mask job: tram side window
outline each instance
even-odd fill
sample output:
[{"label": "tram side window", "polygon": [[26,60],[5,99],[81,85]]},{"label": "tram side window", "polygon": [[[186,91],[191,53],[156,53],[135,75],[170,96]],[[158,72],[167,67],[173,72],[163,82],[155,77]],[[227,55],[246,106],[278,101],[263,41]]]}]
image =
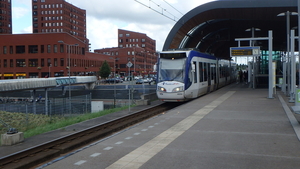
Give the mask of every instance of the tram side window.
[{"label": "tram side window", "polygon": [[194,75],[194,83],[195,83],[199,82],[197,80],[197,67],[196,62],[193,62],[194,66],[195,66]]},{"label": "tram side window", "polygon": [[203,82],[203,63],[201,62],[199,62],[199,74],[200,82]]},{"label": "tram side window", "polygon": [[220,77],[218,78],[222,78],[223,77],[222,70],[222,65],[219,65],[219,75]]},{"label": "tram side window", "polygon": [[208,75],[208,80],[211,80],[211,68],[210,70],[211,64],[209,63],[207,63],[207,67]]},{"label": "tram side window", "polygon": [[207,63],[202,64],[205,66],[203,67],[204,73],[204,81],[207,81],[208,79],[208,75],[207,77],[208,73],[207,68]]},{"label": "tram side window", "polygon": [[211,75],[211,80],[215,80],[216,73],[216,69],[214,68],[216,68],[215,64],[211,64],[211,71],[212,77]]}]

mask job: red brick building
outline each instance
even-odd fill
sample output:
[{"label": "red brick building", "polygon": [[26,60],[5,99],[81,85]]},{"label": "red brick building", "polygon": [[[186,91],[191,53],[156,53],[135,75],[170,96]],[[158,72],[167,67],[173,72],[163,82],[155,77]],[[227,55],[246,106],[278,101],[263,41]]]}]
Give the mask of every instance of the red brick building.
[{"label": "red brick building", "polygon": [[[110,65],[113,65],[113,61],[109,59],[108,55],[92,53],[86,52],[85,43],[84,43],[75,37],[67,33],[35,33],[37,34],[0,35],[0,79],[32,78],[48,77],[50,75],[51,77],[58,76],[68,76],[69,66],[70,68],[71,76],[96,75],[98,74],[100,68],[105,60],[109,62]],[[70,64],[68,63],[70,58]]]},{"label": "red brick building", "polygon": [[129,61],[134,65],[130,68],[130,72],[134,72],[135,75],[144,75],[153,73],[153,67],[157,61],[156,45],[156,41],[147,36],[146,34],[119,29],[118,32],[118,47],[112,48],[98,49],[94,50],[95,53],[99,53],[111,56],[111,60],[115,59],[115,63],[116,73],[127,77],[129,69],[126,65]]},{"label": "red brick building", "polygon": [[53,33],[66,32],[74,36],[80,40],[88,45],[88,40],[86,34],[86,10],[81,9],[69,3],[64,0],[32,0],[32,15],[33,21],[32,25],[33,29],[33,33]]},{"label": "red brick building", "polygon": [[12,34],[12,19],[11,4],[11,0],[1,0],[0,3],[0,34]]}]

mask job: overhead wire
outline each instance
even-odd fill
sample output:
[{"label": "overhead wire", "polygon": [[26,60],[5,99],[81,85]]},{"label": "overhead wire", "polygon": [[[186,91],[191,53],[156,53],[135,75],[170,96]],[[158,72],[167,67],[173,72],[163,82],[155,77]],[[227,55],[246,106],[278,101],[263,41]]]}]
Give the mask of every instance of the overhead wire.
[{"label": "overhead wire", "polygon": [[[176,22],[177,22],[178,18],[173,14],[166,9],[161,6],[161,5],[157,3],[152,0],[149,0],[149,5],[147,5],[143,3],[138,0],[135,0],[135,1],[148,8],[162,15],[167,18]],[[164,0],[162,0],[170,6],[175,10],[181,14],[183,15],[182,13],[170,4]],[[156,9],[155,9],[151,7],[151,3],[152,3],[157,6],[157,7],[161,9],[161,12]],[[167,14],[169,15],[166,15]]]},{"label": "overhead wire", "polygon": [[182,13],[177,9],[165,0],[163,0],[163,1],[175,10],[182,15],[185,15]]}]

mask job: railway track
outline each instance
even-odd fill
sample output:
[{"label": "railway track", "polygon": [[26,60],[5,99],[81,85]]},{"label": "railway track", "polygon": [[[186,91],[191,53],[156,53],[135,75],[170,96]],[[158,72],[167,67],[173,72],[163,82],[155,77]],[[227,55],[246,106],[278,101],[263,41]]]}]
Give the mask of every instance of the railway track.
[{"label": "railway track", "polygon": [[59,138],[36,146],[31,148],[26,149],[10,155],[0,158],[0,169],[27,169],[33,167],[57,157],[64,154],[91,143],[102,138],[104,138],[114,133],[154,116],[164,112],[177,106],[181,104],[168,103],[164,103],[159,105],[148,108],[132,114],[121,117],[89,128],[83,130],[76,133],[64,136]]}]

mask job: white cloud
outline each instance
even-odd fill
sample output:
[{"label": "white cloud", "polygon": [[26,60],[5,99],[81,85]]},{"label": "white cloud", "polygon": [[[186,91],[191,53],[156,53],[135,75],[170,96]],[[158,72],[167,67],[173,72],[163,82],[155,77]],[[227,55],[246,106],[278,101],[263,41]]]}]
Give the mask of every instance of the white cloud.
[{"label": "white cloud", "polygon": [[[183,1],[175,0],[113,0],[106,1],[100,0],[90,0],[86,1],[80,0],[68,0],[66,1],[82,9],[85,9],[87,13],[87,37],[90,41],[91,45],[91,50],[110,47],[117,47],[118,42],[117,41],[118,36],[117,31],[119,29],[123,29],[131,31],[144,33],[152,39],[156,40],[157,50],[161,50],[165,40],[168,34],[172,28],[175,22],[160,14],[161,12],[171,18],[179,19],[185,13],[201,4],[205,3],[212,0],[187,0]],[[31,13],[31,0],[15,0],[13,6],[14,18],[18,18],[22,16],[27,12]],[[18,25],[19,32],[29,31],[32,27],[23,28]],[[151,8],[145,7],[149,5]],[[13,26],[15,30],[15,23]],[[28,8],[26,10],[22,8]],[[28,24],[23,26],[28,26]]]},{"label": "white cloud", "polygon": [[23,17],[29,13],[31,11],[27,8],[21,7],[13,7],[12,10],[12,15],[13,19],[18,19]]}]

